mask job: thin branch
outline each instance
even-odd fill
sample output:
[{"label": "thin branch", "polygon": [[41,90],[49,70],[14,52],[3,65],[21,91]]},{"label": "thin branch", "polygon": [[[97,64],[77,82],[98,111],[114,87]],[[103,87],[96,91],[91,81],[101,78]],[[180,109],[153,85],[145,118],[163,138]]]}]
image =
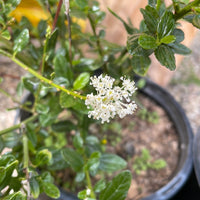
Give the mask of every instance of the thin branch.
[{"label": "thin branch", "polygon": [[53,24],[52,31],[53,32],[56,26],[58,18],[61,8],[62,4],[62,0],[60,0],[57,8],[56,14],[54,18]]}]

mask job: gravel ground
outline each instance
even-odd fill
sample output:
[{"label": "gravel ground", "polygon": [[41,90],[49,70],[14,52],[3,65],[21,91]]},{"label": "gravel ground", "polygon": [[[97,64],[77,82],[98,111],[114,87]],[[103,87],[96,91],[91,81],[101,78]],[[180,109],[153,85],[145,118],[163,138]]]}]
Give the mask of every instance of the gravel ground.
[{"label": "gravel ground", "polygon": [[[191,45],[192,53],[190,56],[185,57],[181,64],[175,73],[170,84],[167,87],[170,93],[172,93],[178,102],[179,101],[185,110],[188,117],[191,123],[194,133],[196,133],[198,127],[200,127],[200,109],[199,105],[200,101],[200,58],[199,54],[200,38],[200,32],[198,32]],[[16,96],[16,92],[17,84],[20,79],[20,75],[24,74],[23,68],[22,69],[11,62],[6,58],[0,55],[0,77],[3,77],[4,81],[0,84],[0,88],[5,90],[12,95],[19,99],[21,98]],[[14,110],[8,111],[5,109],[13,108],[15,105],[11,100],[1,93],[0,94],[0,130],[8,127],[12,125],[15,117],[16,112]]]}]

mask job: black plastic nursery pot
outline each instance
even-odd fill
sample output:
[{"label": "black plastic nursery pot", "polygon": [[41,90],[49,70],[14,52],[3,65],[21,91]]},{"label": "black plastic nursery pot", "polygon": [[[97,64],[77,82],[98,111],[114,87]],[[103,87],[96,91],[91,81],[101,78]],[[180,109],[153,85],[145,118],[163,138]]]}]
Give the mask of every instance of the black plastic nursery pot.
[{"label": "black plastic nursery pot", "polygon": [[[148,97],[154,101],[158,104],[165,110],[169,117],[173,122],[178,134],[179,140],[179,146],[180,152],[178,164],[174,173],[174,175],[170,181],[164,186],[152,194],[140,200],[169,200],[177,194],[182,188],[188,179],[190,175],[193,168],[192,145],[193,147],[193,135],[191,127],[189,122],[182,108],[169,93],[169,92],[164,89],[151,81],[145,79],[147,85],[138,91],[140,92]],[[58,200],[79,200],[76,196],[72,194],[66,193],[61,190],[61,196]],[[200,148],[199,148],[198,157],[199,166],[198,174],[200,180]],[[25,113],[22,112],[22,118],[27,117]],[[135,77],[136,83],[141,77]],[[199,147],[200,147],[200,135],[199,137]]]}]

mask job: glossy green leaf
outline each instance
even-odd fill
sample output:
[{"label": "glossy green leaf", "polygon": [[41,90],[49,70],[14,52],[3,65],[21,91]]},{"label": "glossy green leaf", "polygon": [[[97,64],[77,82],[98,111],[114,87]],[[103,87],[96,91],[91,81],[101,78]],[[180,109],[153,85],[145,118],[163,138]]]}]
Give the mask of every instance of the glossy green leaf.
[{"label": "glossy green leaf", "polygon": [[52,160],[51,165],[48,166],[48,169],[53,170],[59,170],[64,169],[70,166],[69,165],[63,158],[61,150],[62,151],[61,149],[58,150],[56,150],[52,151]]},{"label": "glossy green leaf", "polygon": [[115,177],[107,184],[105,189],[100,193],[100,197],[99,200],[124,200],[126,198],[127,194],[128,191],[131,183],[132,176],[130,172],[128,171],[123,171]]},{"label": "glossy green leaf", "polygon": [[36,199],[37,199],[40,193],[40,189],[39,184],[36,178],[35,177],[31,177],[29,182],[30,184],[31,195]]},{"label": "glossy green leaf", "polygon": [[146,9],[140,9],[143,16],[144,17],[144,21],[148,29],[151,33],[156,33],[157,29],[158,21],[159,16],[157,10],[155,8],[148,5],[144,8]]},{"label": "glossy green leaf", "polygon": [[53,60],[54,67],[55,71],[55,77],[62,77],[67,78],[70,82],[72,78],[72,72],[70,68],[70,65],[66,58],[65,59],[64,55],[60,54],[57,54]]},{"label": "glossy green leaf", "polygon": [[74,90],[80,90],[85,87],[88,83],[90,79],[90,74],[86,72],[81,73],[79,76],[78,76],[74,82],[73,86]]},{"label": "glossy green leaf", "polygon": [[149,57],[141,56],[133,56],[131,62],[132,67],[134,72],[137,74],[144,76],[147,72],[151,63],[151,61]]},{"label": "glossy green leaf", "polygon": [[158,38],[161,39],[166,36],[170,35],[174,30],[175,26],[175,21],[173,17],[173,14],[171,13],[172,12],[166,11],[165,12],[162,16],[158,24],[157,33],[158,31]]},{"label": "glossy green leaf", "polygon": [[125,160],[118,156],[114,154],[103,154],[100,159],[100,162],[99,169],[103,171],[109,172],[113,172],[119,170],[120,170],[126,167],[127,163]]},{"label": "glossy green leaf", "polygon": [[17,94],[20,98],[22,95],[24,90],[24,86],[23,81],[20,81],[17,86],[16,92],[17,90]]},{"label": "glossy green leaf", "polygon": [[42,183],[46,182],[49,183],[53,183],[54,181],[54,180],[49,171],[46,171],[41,174]]},{"label": "glossy green leaf", "polygon": [[21,0],[7,0],[7,3],[10,3],[14,8],[18,6],[20,4]]},{"label": "glossy green leaf", "polygon": [[5,167],[0,167],[0,185],[4,179],[6,175],[6,172]]},{"label": "glossy green leaf", "polygon": [[22,138],[18,135],[17,134],[16,132],[10,132],[2,136],[2,139],[5,147],[12,148],[18,145],[21,139]]},{"label": "glossy green leaf", "polygon": [[14,45],[13,48],[14,54],[15,54],[22,51],[26,46],[28,44],[29,40],[29,30],[27,29],[22,30],[21,32],[14,41]]},{"label": "glossy green leaf", "polygon": [[46,35],[47,26],[47,22],[44,20],[40,20],[40,21],[37,27],[39,36],[42,38],[43,37]]},{"label": "glossy green leaf", "polygon": [[6,175],[3,180],[3,181],[0,185],[0,190],[1,190],[5,187],[11,183],[9,182],[13,180],[11,180],[11,176],[13,172],[13,171],[17,166],[19,162],[18,160],[14,160],[14,161],[10,163],[10,164],[5,167]]},{"label": "glossy green leaf", "polygon": [[56,199],[60,197],[60,192],[58,188],[53,184],[48,182],[43,182],[42,185],[43,185],[43,189],[47,196],[52,197],[50,198],[55,198]]},{"label": "glossy green leaf", "polygon": [[183,55],[187,55],[191,53],[191,50],[189,48],[182,44],[176,43],[171,43],[173,44],[169,44],[169,45],[172,49],[174,53]]},{"label": "glossy green leaf", "polygon": [[164,66],[171,70],[175,70],[176,66],[175,62],[175,58],[173,50],[169,47],[165,45],[160,45],[155,51],[155,55],[158,61]]},{"label": "glossy green leaf", "polygon": [[36,111],[41,114],[47,114],[48,113],[50,109],[48,105],[42,104],[36,104]]},{"label": "glossy green leaf", "polygon": [[73,96],[69,95],[65,92],[62,91],[60,95],[60,97],[59,101],[62,108],[68,108],[73,107],[76,103],[76,101]]},{"label": "glossy green leaf", "polygon": [[11,38],[11,36],[8,30],[6,30],[2,32],[1,35],[2,37],[8,40],[12,39]]},{"label": "glossy green leaf", "polygon": [[76,130],[76,124],[75,126],[72,122],[68,120],[63,120],[65,121],[60,121],[56,123],[52,124],[52,126],[51,126],[53,130],[53,131],[58,132],[68,132],[72,130]]},{"label": "glossy green leaf", "polygon": [[37,145],[37,136],[35,132],[35,125],[32,123],[30,123],[26,125],[26,129],[27,129],[26,133],[30,142],[31,142],[34,147]]},{"label": "glossy green leaf", "polygon": [[200,15],[195,15],[195,16],[192,21],[192,24],[199,29],[200,29]]},{"label": "glossy green leaf", "polygon": [[49,164],[52,158],[52,154],[48,149],[44,149],[39,151],[36,153],[35,165],[36,164],[37,166],[46,165],[44,164]]},{"label": "glossy green leaf", "polygon": [[90,157],[88,161],[87,166],[89,170],[92,175],[95,175],[97,171],[100,164],[100,159],[101,155],[100,152],[93,152]]},{"label": "glossy green leaf", "polygon": [[102,191],[104,188],[105,190],[106,184],[106,183],[104,179],[102,179],[98,181],[94,186],[94,191],[98,193]]},{"label": "glossy green leaf", "polygon": [[22,79],[24,87],[28,90],[33,93],[36,89],[38,86],[39,82],[37,81],[33,78],[29,79],[31,78],[22,77],[24,78]]},{"label": "glossy green leaf", "polygon": [[79,7],[84,8],[87,6],[88,6],[88,0],[75,0],[76,3]]},{"label": "glossy green leaf", "polygon": [[179,43],[183,41],[184,39],[184,32],[180,29],[174,29],[173,33],[172,33],[176,38],[176,42]]},{"label": "glossy green leaf", "polygon": [[160,44],[161,43],[167,44],[175,42],[176,38],[174,35],[169,35],[164,37],[160,40]]},{"label": "glossy green leaf", "polygon": [[148,0],[148,4],[153,7],[156,7],[157,1],[158,0]]},{"label": "glossy green leaf", "polygon": [[76,174],[75,181],[78,182],[82,182],[83,181],[85,177],[85,173],[81,171],[82,172],[77,172]]},{"label": "glossy green leaf", "polygon": [[141,47],[145,49],[153,49],[157,48],[157,46],[156,39],[152,36],[145,34],[141,34],[143,35],[140,35],[138,42]]},{"label": "glossy green leaf", "polygon": [[5,197],[5,198],[2,199],[4,200],[26,200],[25,196],[23,195],[21,191],[14,193]]},{"label": "glossy green leaf", "polygon": [[73,170],[76,171],[76,172],[81,170],[83,166],[83,159],[81,155],[80,155],[74,150],[70,148],[66,148],[62,150],[62,154],[64,159],[65,159],[65,161],[69,163]]},{"label": "glossy green leaf", "polygon": [[73,138],[73,143],[74,147],[78,149],[83,147],[83,144],[84,142],[81,136],[80,137],[80,133],[76,133],[76,134]]},{"label": "glossy green leaf", "polygon": [[9,154],[5,154],[1,156],[0,159],[0,166],[7,166],[12,163],[12,162],[16,160],[14,156]]}]

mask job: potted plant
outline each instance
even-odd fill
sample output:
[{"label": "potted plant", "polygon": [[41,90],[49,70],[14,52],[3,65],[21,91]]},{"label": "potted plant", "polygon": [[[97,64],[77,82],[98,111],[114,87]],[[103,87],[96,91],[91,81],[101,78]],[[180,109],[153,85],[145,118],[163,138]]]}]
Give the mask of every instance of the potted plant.
[{"label": "potted plant", "polygon": [[[25,199],[38,198],[42,192],[53,198],[59,198],[60,192],[54,183],[54,178],[59,186],[64,174],[58,175],[61,169],[73,169],[67,177],[74,177],[68,180],[72,182],[71,188],[75,190],[75,186],[80,185],[81,189],[78,193],[78,198],[88,200],[97,199],[104,200],[125,199],[133,177],[128,169],[116,174],[115,171],[125,169],[127,162],[118,155],[105,152],[106,140],[100,140],[97,135],[91,134],[91,126],[95,124],[112,123],[112,118],[116,117],[123,118],[127,115],[134,113],[137,107],[136,102],[136,97],[132,98],[137,88],[141,85],[141,81],[137,85],[131,79],[138,79],[134,74],[145,75],[150,64],[150,55],[154,53],[159,62],[170,70],[176,69],[174,53],[187,54],[191,51],[181,43],[184,38],[184,33],[178,27],[178,21],[183,18],[191,22],[194,26],[199,27],[199,0],[195,0],[190,3],[186,1],[172,1],[172,5],[168,7],[160,0],[149,0],[145,9],[141,9],[144,19],[141,23],[140,29],[136,29],[122,19],[114,11],[109,10],[114,16],[121,20],[129,36],[125,47],[105,41],[105,29],[100,25],[105,15],[100,9],[97,1],[89,0],[83,0],[61,1],[51,0],[43,2],[35,0],[30,11],[21,18],[16,17],[17,9],[21,8],[20,14],[31,5],[26,1],[10,0],[0,2],[2,15],[0,19],[1,28],[0,33],[0,54],[7,57],[28,72],[27,76],[22,77],[18,87],[19,95],[25,88],[31,93],[35,100],[19,103],[18,107],[26,111],[26,116],[17,124],[7,129],[0,131],[1,150],[7,146],[11,148],[10,152],[0,156],[0,187],[2,199]],[[191,157],[192,133],[188,121],[181,108],[166,91],[147,80],[146,85],[140,91],[155,100],[158,104],[162,105],[174,122],[182,145],[179,164],[173,178],[167,185],[144,199],[167,199],[174,195],[184,183],[192,168]],[[34,7],[45,13],[39,20],[33,21],[29,14],[33,13]],[[90,24],[91,32],[85,31],[85,20]],[[106,181],[106,175],[102,172],[108,172],[110,180]],[[65,199],[73,198],[71,194]],[[13,142],[8,143],[6,137]],[[13,20],[14,16],[17,21]]]}]

